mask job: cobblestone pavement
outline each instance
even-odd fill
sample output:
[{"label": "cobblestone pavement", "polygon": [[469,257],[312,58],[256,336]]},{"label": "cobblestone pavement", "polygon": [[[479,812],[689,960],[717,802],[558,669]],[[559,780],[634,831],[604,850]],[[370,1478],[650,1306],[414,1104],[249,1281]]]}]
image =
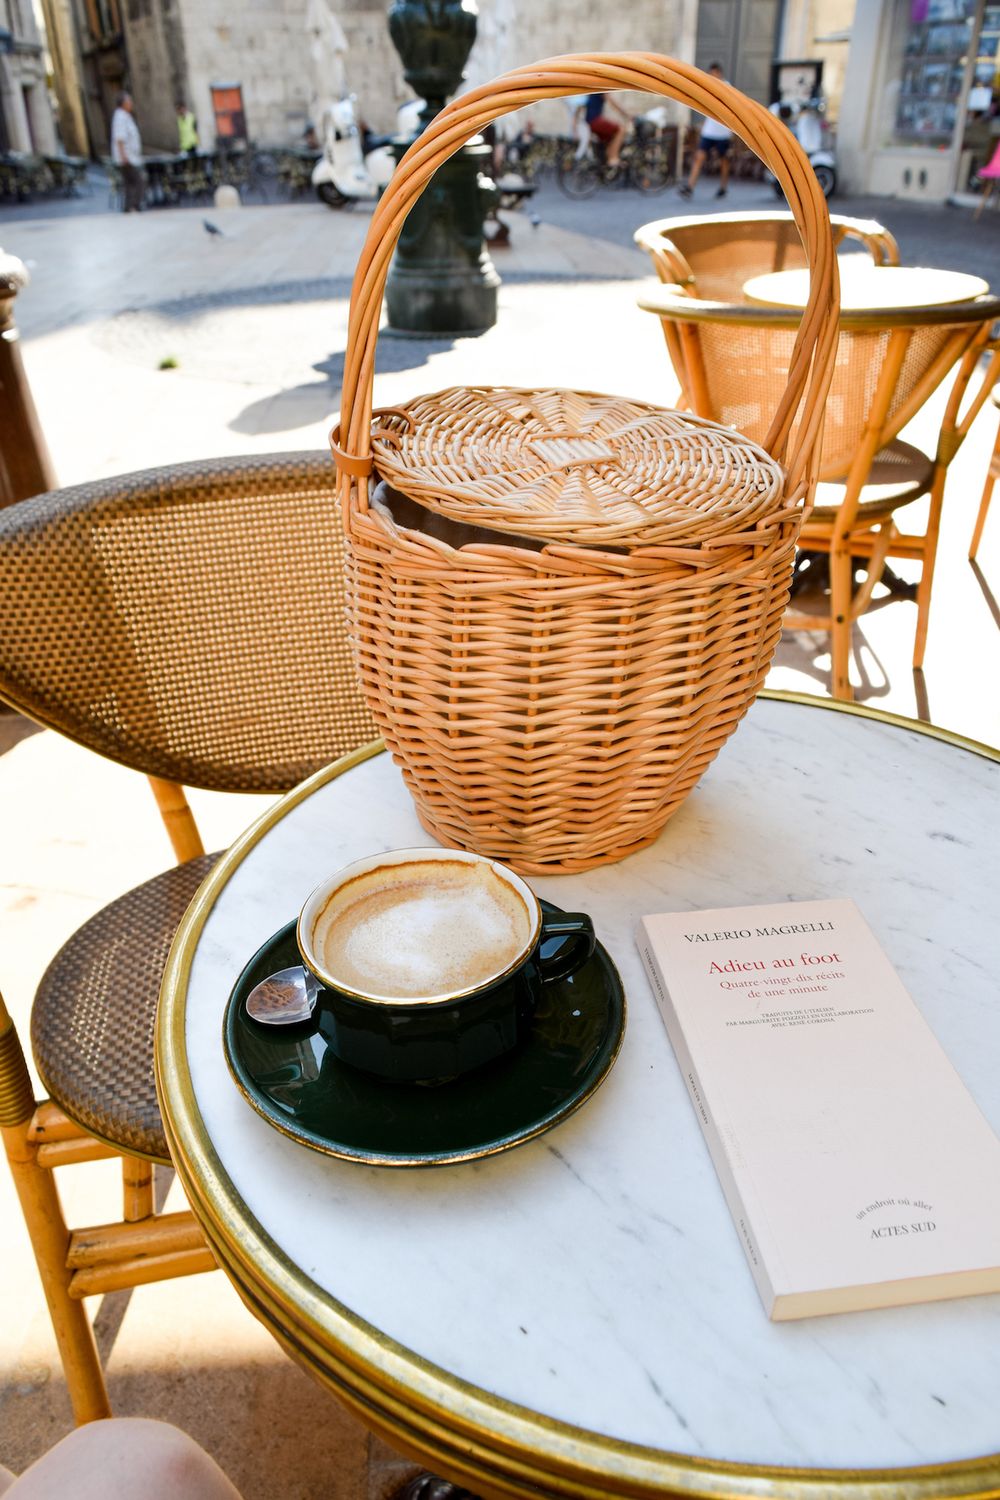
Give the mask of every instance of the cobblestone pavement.
[{"label": "cobblestone pavement", "polygon": [[[829,201],[830,213],[880,220],[898,239],[906,264],[939,266],[978,275],[994,284],[1000,276],[1000,211],[988,210],[976,221],[972,196],[963,196],[961,203],[944,205],[837,192]],[[725,200],[716,199],[717,178],[704,176],[692,200],[682,200],[674,186],[652,196],[630,188],[602,189],[591,199],[573,200],[560,191],[551,175],[543,177],[531,206],[543,223],[621,246],[631,246],[634,228],[654,218],[693,213],[706,215],[739,210],[775,208],[777,202],[773,189],[765,182],[734,181]],[[80,218],[111,213],[107,181],[101,169],[92,168],[85,191],[67,198],[51,198],[23,204],[0,204],[0,234],[7,233],[6,225],[36,219]],[[180,212],[211,215],[212,208],[196,204]],[[292,207],[308,201],[300,196]]]},{"label": "cobblestone pavement", "polygon": [[[976,222],[972,207],[923,203],[838,193],[829,200],[829,212],[850,217],[876,219],[888,228],[898,240],[904,264],[934,266],[979,275],[994,286],[1000,283],[1000,211],[988,211]],[[674,187],[652,196],[625,189],[605,190],[595,198],[572,202],[552,184],[547,184],[533,202],[542,220],[581,234],[593,234],[597,224],[602,238],[619,245],[629,244],[636,226],[657,218],[693,214],[705,216],[724,212],[773,209],[779,205],[772,189],[765,183],[736,182],[724,200],[715,199],[716,180],[703,178],[691,200],[683,200]]]}]

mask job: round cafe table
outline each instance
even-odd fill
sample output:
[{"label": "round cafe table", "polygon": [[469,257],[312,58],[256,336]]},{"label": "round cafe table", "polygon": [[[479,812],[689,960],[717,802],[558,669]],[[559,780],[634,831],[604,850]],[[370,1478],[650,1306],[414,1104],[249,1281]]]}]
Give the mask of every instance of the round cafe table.
[{"label": "round cafe table", "polygon": [[223,856],[181,924],[165,977],[156,1040],[163,1114],[177,1170],[219,1259],[250,1307],[292,1356],[393,1445],[483,1496],[941,1497],[1000,1494],[1000,1295],[771,1324],[765,1315],[635,948],[634,925],[642,913],[845,895],[855,898],[985,1115],[1000,1128],[995,904],[1000,875],[994,824],[1000,757],[983,747],[851,706],[765,694],[655,844],[618,865],[533,882],[543,898],[589,912],[625,983],[629,1018],[619,1059],[601,1087],[569,1119],[515,1149],[447,1168],[386,1169],[321,1155],[275,1129],[248,1105],[228,1073],[220,1035],[228,994],[247,959],[330,870],[374,850],[427,843],[398,769],[377,747],[341,760],[277,803]]},{"label": "round cafe table", "polygon": [[[854,312],[899,310],[943,306],[969,301],[989,291],[988,283],[977,276],[943,269],[905,266],[875,266],[863,255],[850,255],[839,257],[842,310]],[[769,273],[748,279],[742,287],[748,300],[768,306],[803,309],[808,299],[809,271],[804,268]]]}]

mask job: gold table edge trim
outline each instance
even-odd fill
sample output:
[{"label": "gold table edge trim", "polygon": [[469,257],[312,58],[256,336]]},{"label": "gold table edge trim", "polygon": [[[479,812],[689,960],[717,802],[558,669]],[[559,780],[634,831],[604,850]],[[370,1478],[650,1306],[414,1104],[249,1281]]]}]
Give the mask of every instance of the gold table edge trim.
[{"label": "gold table edge trim", "polygon": [[[688,1456],[609,1438],[519,1406],[448,1373],[388,1337],[320,1289],[282,1252],[252,1216],[233,1207],[235,1192],[209,1138],[194,1096],[184,1045],[186,992],[197,941],[221,891],[252,848],[292,809],[319,788],[386,749],[379,739],[318,771],[270,807],[230,847],[203,882],[178,928],[165,969],[156,1029],[157,1088],[174,1163],[193,1208],[226,1271],[243,1297],[290,1355],[339,1394],[364,1422],[409,1452],[444,1460],[453,1472],[499,1494],[579,1496],[677,1494],[710,1497],[774,1497],[797,1500],[831,1494],[878,1500],[943,1500],[948,1497],[1000,1496],[1000,1454],[937,1464],[885,1469],[816,1469],[740,1463]],[[956,733],[885,711],[801,693],[764,689],[760,698],[843,713],[915,732],[998,762],[1000,750]],[[207,1193],[193,1190],[194,1165]]]}]

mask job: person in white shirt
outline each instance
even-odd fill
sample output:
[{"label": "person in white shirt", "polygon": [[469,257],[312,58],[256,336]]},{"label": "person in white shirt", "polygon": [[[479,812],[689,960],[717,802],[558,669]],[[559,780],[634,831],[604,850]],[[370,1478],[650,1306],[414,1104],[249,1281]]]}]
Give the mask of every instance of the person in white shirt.
[{"label": "person in white shirt", "polygon": [[124,90],[119,96],[112,120],[110,145],[112,159],[121,172],[124,191],[123,211],[127,213],[141,210],[144,194],[144,175],[142,169],[142,150],[140,134],[134,116],[134,105],[131,95]]},{"label": "person in white shirt", "polygon": [[[679,187],[680,196],[690,198],[709,155],[717,155],[720,165],[720,183],[715,195],[718,199],[727,195],[730,170],[730,163],[728,154],[732,139],[732,130],[707,116],[703,123],[699,143],[687,182]],[[720,63],[712,63],[708,70],[709,74],[720,81],[725,77]]]}]

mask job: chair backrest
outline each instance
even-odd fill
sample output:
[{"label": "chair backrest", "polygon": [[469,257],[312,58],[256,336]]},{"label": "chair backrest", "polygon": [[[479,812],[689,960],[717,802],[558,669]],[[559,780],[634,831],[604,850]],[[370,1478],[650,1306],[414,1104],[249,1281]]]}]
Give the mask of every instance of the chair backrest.
[{"label": "chair backrest", "polygon": [[[744,304],[743,284],[751,277],[777,271],[803,268],[808,262],[791,212],[754,211],[716,215],[705,219],[690,216],[662,219],[639,227],[634,240],[649,253],[661,282],[679,285],[686,294],[702,299],[733,304]],[[830,215],[835,245],[846,239],[858,242],[877,265],[899,264],[899,249],[893,236],[878,222]]]},{"label": "chair backrest", "polygon": [[[819,480],[844,478],[873,419],[877,430],[876,449],[890,443],[973,344],[984,339],[993,321],[1000,317],[1000,299],[986,295],[967,303],[885,312],[842,312],[834,373],[826,404]],[[765,435],[785,386],[799,315],[752,304],[726,305],[690,298],[678,287],[664,286],[639,299],[640,305],[660,315],[671,356],[687,402],[697,414],[734,427],[757,442]],[[876,408],[890,380],[891,391],[882,411]]]},{"label": "chair backrest", "polygon": [[978,177],[992,179],[1000,178],[1000,143],[999,141],[987,164],[979,170]]},{"label": "chair backrest", "polygon": [[43,494],[0,511],[0,697],[37,721],[116,761],[156,778],[217,790],[281,792],[330,760],[378,736],[357,682],[344,611],[344,553],[333,466],[327,453],[303,453],[185,463]]}]

